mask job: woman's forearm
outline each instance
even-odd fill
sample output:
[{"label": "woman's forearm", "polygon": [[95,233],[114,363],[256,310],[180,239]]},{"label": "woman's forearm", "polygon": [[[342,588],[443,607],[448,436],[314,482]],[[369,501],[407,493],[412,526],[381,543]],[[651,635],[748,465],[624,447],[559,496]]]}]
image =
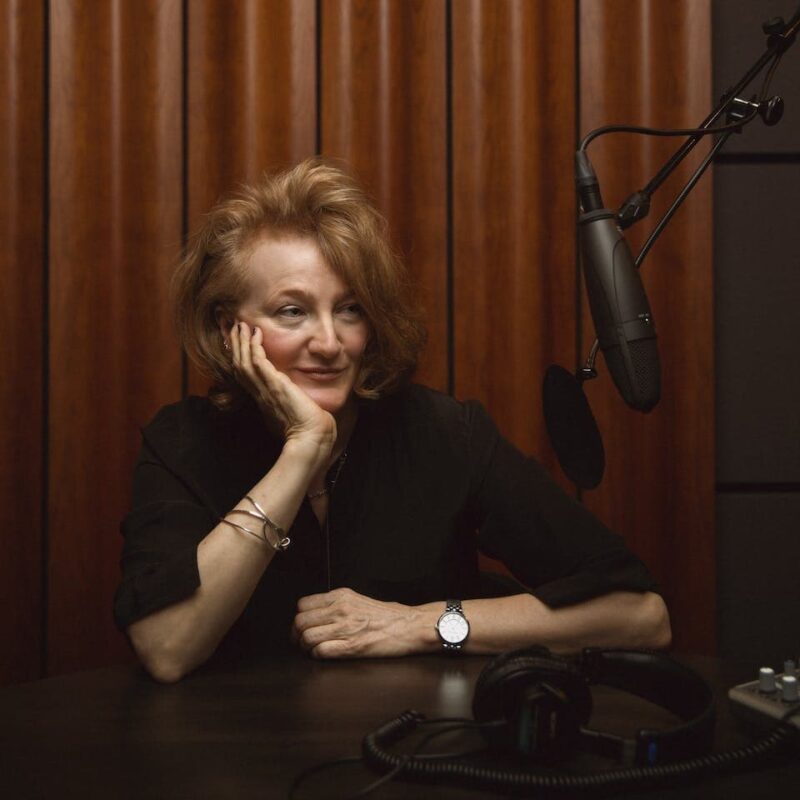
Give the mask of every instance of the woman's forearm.
[{"label": "woman's forearm", "polygon": [[[670,643],[671,636],[668,612],[663,601],[657,594],[619,591],[559,609],[551,609],[530,594],[463,601],[462,607],[470,625],[470,633],[463,649],[466,653],[491,654],[534,645],[544,646],[557,653],[577,652],[586,646],[665,649]],[[319,658],[384,657],[443,651],[435,625],[445,609],[444,601],[415,606],[376,600],[347,588],[339,588],[329,592],[300,598],[292,635],[302,649]]]},{"label": "woman's forearm", "polygon": [[[221,522],[198,544],[197,555],[200,585],[190,597],[153,613],[131,625],[127,631],[134,648],[145,667],[158,680],[172,683],[207,660],[244,609],[275,552],[269,544]],[[288,443],[272,469],[249,492],[273,521],[286,531],[291,526],[313,475],[319,470],[327,455],[301,443]],[[260,534],[262,525],[258,520],[241,514],[232,514],[232,520]],[[244,498],[235,507],[255,511]]]},{"label": "woman's forearm", "polygon": [[[671,641],[671,632],[668,612],[662,598],[657,594],[618,591],[567,607],[551,609],[531,594],[522,594],[509,597],[463,601],[462,606],[470,625],[470,633],[464,648],[465,653],[495,653],[532,645],[542,645],[557,653],[572,653],[589,646],[608,647],[652,648],[658,649],[668,647]],[[435,629],[436,622],[444,609],[444,603],[431,603],[413,608],[411,624],[416,631],[421,651],[435,651],[442,647]]]}]

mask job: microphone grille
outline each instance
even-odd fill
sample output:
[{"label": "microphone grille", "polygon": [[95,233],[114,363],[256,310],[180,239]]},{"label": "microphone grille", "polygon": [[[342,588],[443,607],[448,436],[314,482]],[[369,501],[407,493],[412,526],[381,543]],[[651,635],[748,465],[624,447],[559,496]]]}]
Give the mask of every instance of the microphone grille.
[{"label": "microphone grille", "polygon": [[636,400],[635,409],[646,412],[652,410],[660,399],[660,365],[657,347],[656,338],[639,340],[629,343],[629,348],[634,375]]},{"label": "microphone grille", "polygon": [[660,398],[660,366],[656,338],[634,340],[627,343],[631,369],[628,370],[621,346],[609,347],[603,351],[610,374],[617,388],[628,406],[642,412],[648,412],[656,406]]}]

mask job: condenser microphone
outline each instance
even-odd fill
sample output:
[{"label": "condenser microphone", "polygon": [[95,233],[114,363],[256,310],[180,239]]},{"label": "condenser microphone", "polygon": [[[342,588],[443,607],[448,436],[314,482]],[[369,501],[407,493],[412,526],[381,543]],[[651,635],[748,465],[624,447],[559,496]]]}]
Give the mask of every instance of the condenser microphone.
[{"label": "condenser microphone", "polygon": [[596,176],[585,152],[580,149],[576,154],[576,181],[582,208],[578,221],[580,253],[591,313],[600,346],[613,381],[628,406],[638,411],[647,412],[653,409],[660,399],[660,367],[654,321],[639,273],[626,240],[617,222],[616,213],[604,207]]}]

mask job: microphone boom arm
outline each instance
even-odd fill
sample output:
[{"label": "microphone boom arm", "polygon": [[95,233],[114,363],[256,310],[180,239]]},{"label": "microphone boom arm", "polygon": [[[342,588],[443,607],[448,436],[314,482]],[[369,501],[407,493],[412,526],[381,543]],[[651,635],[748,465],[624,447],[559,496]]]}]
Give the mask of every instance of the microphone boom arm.
[{"label": "microphone boom arm", "polygon": [[[800,6],[787,24],[781,19],[772,20],[763,24],[764,32],[768,34],[767,49],[736,84],[724,93],[718,105],[701,124],[695,133],[690,136],[659,170],[644,188],[632,194],[619,209],[618,216],[620,227],[626,229],[647,216],[649,209],[649,200],[652,195],[688,155],[703,136],[713,131],[712,126],[720,116],[734,106],[740,93],[772,62],[761,94],[765,94],[775,68],[783,55],[793,44],[800,30]],[[584,149],[593,138],[613,130],[631,130],[625,126],[606,126],[586,135],[579,148]],[[672,208],[663,224],[659,223],[655,237],[651,235],[653,242],[674,212]],[[762,109],[757,106],[752,114],[740,122],[745,125]],[[774,124],[779,120],[782,109],[781,103],[777,118],[767,124]],[[688,186],[689,192],[697,181],[693,177]],[[685,196],[682,191],[678,203],[679,206]],[[640,253],[637,264],[643,259],[644,255]],[[721,145],[714,148],[714,154],[719,151]],[[726,134],[723,138],[723,144],[729,138]],[[653,245],[651,241],[647,250]]]}]

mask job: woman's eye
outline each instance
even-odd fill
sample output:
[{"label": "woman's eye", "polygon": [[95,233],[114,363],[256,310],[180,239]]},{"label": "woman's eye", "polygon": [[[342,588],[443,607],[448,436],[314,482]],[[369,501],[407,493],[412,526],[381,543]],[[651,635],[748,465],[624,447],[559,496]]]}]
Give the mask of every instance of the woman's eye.
[{"label": "woman's eye", "polygon": [[341,312],[349,316],[355,317],[359,317],[359,318],[363,316],[363,311],[360,305],[355,303],[351,303],[344,306],[340,309]]},{"label": "woman's eye", "polygon": [[303,313],[302,309],[298,307],[294,306],[286,306],[279,309],[277,313],[280,316],[291,319],[299,318]]}]

